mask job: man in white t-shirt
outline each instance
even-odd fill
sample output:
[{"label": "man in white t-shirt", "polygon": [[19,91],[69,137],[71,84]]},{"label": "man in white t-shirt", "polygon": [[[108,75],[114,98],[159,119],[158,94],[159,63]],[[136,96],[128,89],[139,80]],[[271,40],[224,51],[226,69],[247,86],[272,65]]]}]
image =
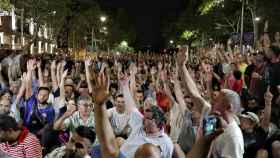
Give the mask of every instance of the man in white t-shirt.
[{"label": "man in white t-shirt", "polygon": [[213,150],[212,154],[214,158],[243,158],[244,150],[244,142],[242,133],[235,118],[235,114],[240,112],[240,99],[239,95],[235,92],[227,89],[222,89],[219,96],[217,103],[212,107],[212,111],[217,113],[222,116],[222,117],[225,121],[226,127],[225,125],[224,133],[222,134],[214,141],[213,146]]},{"label": "man in white t-shirt", "polygon": [[171,158],[172,157],[173,149],[173,144],[170,138],[164,132],[163,127],[165,123],[166,119],[165,120],[164,114],[160,108],[156,106],[152,106],[151,108],[145,110],[144,112],[144,116],[141,115],[139,111],[136,111],[131,115],[132,117],[130,121],[130,125],[132,126],[132,131],[130,136],[124,143],[121,147],[121,151],[127,158],[134,157],[137,150],[141,145],[146,144],[152,144],[158,146],[161,152],[161,157],[167,158]]},{"label": "man in white t-shirt", "polygon": [[128,125],[130,118],[129,112],[128,114],[125,107],[125,103],[124,98],[122,94],[118,94],[115,100],[115,107],[108,109],[108,116],[115,134],[118,138],[119,137],[127,138],[129,134],[130,130],[130,126]]}]

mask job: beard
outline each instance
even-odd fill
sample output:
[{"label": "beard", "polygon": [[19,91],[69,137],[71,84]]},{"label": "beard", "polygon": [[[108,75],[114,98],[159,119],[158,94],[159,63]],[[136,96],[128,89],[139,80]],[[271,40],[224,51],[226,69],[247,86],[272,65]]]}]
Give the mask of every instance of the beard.
[{"label": "beard", "polygon": [[0,110],[0,115],[9,115],[10,113],[10,111],[8,111]]}]

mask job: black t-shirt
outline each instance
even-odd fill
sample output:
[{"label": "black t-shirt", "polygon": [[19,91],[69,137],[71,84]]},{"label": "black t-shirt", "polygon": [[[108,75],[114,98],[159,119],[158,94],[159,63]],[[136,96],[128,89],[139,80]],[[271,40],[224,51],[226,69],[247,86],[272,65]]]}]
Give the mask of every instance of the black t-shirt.
[{"label": "black t-shirt", "polygon": [[256,155],[257,151],[265,146],[268,134],[263,128],[259,127],[254,129],[254,132],[250,133],[248,133],[244,131],[242,131],[244,140],[244,144],[245,148],[244,158],[254,158]]},{"label": "black t-shirt", "polygon": [[256,65],[252,64],[248,66],[247,67],[244,73],[245,75],[245,82],[248,88],[250,86],[251,76],[255,68],[255,66]]}]

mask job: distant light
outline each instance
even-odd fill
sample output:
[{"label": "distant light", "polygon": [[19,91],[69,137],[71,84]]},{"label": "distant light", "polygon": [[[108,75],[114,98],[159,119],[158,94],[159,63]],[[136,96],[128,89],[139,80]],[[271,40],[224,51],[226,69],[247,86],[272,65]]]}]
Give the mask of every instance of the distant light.
[{"label": "distant light", "polygon": [[115,53],[118,55],[120,55],[120,53],[118,52]]},{"label": "distant light", "polygon": [[102,28],[105,32],[107,29],[107,27],[102,27]]},{"label": "distant light", "polygon": [[170,40],[169,43],[172,44],[175,42],[172,40]]},{"label": "distant light", "polygon": [[56,11],[53,11],[52,14],[55,15],[56,13]]},{"label": "distant light", "polygon": [[128,42],[126,41],[122,41],[120,45],[123,47],[128,47]]},{"label": "distant light", "polygon": [[108,19],[104,16],[101,16],[100,18],[101,22],[104,22]]},{"label": "distant light", "polygon": [[257,20],[257,22],[261,20],[261,18],[260,17],[256,17],[255,20],[256,22]]}]

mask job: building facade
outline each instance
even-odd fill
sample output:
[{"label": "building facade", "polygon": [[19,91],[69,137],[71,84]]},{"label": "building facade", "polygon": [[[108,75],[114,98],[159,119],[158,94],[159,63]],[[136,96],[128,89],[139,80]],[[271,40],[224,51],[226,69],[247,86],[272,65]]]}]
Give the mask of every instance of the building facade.
[{"label": "building facade", "polygon": [[[37,24],[33,22],[33,18],[25,18],[23,17],[24,13],[24,11],[25,10],[12,8],[11,11],[1,11],[0,9],[0,49],[13,50],[22,50],[28,43],[34,39],[35,27]],[[52,29],[46,24],[44,25],[39,27],[37,36],[36,41],[32,42],[32,43],[29,47],[29,51],[31,54],[36,53],[53,53],[55,48],[56,48],[56,44],[55,41],[52,36]]]}]

